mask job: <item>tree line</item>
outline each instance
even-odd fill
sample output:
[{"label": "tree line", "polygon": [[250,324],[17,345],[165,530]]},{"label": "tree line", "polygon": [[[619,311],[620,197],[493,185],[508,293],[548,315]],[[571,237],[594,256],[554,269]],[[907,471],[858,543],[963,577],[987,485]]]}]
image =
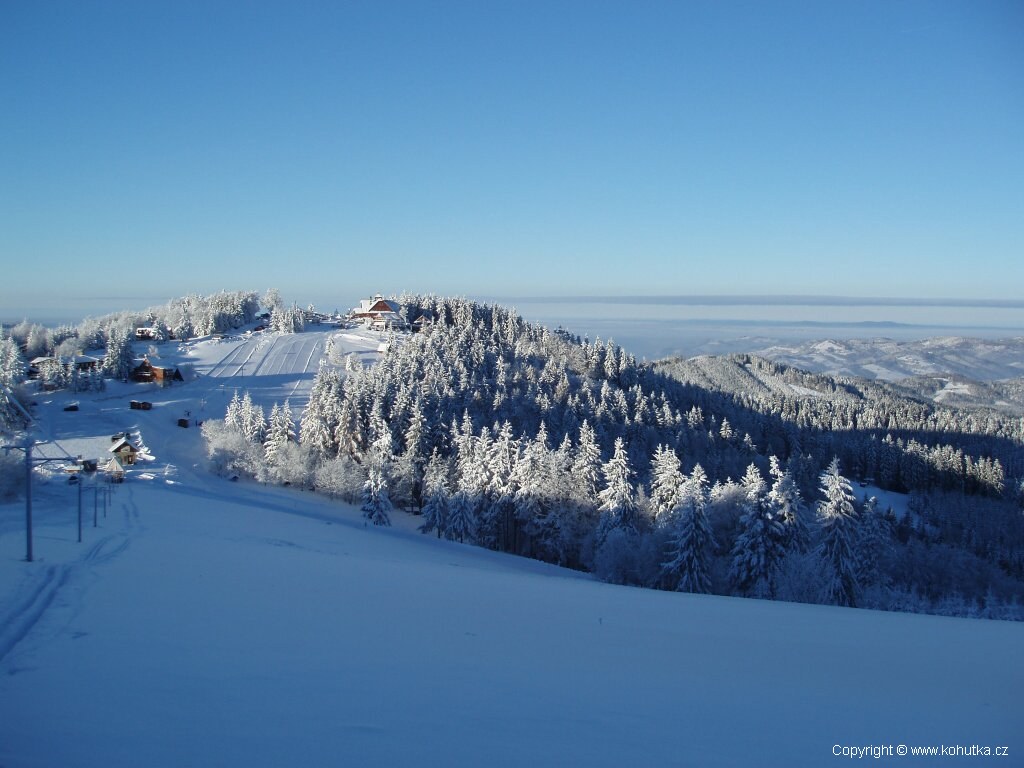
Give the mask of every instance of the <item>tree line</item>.
[{"label": "tree line", "polygon": [[[295,425],[285,403],[275,429],[243,395],[233,402],[225,421],[204,424],[213,461],[220,471],[243,472],[264,480],[298,484],[363,504],[368,521],[385,525],[396,507],[422,514],[424,532],[592,571],[607,580],[653,587],[879,607],[897,607],[1012,615],[1023,577],[1019,532],[999,541],[979,532],[970,546],[914,509],[901,517],[868,499],[857,499],[841,470],[847,460],[815,429],[742,402],[742,397],[682,381],[635,359],[615,344],[587,340],[527,323],[512,310],[459,299],[405,295],[400,300],[412,319],[426,313],[433,321],[433,332],[392,339],[375,365],[364,368],[350,359],[344,370],[321,365],[306,410]],[[994,520],[1020,513],[1015,503],[979,474],[973,487],[918,486],[915,493],[951,492]],[[889,436],[877,440],[902,463],[899,478],[908,477],[920,444]],[[939,578],[935,548],[952,548],[972,577]],[[963,454],[963,466],[992,468],[986,457]],[[906,569],[907,557],[921,567]]]}]

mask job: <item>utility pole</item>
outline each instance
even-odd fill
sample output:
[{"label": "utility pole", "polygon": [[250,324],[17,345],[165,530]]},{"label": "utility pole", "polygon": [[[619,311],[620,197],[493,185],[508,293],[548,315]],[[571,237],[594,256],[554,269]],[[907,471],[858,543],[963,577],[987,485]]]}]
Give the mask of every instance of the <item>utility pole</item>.
[{"label": "utility pole", "polygon": [[27,551],[26,558],[27,562],[33,562],[32,521],[32,461],[31,457],[32,445],[31,438],[26,437],[24,450],[25,454],[26,484],[26,543]]},{"label": "utility pole", "polygon": [[78,533],[78,543],[82,543],[82,483],[80,478],[76,475],[75,475],[77,490],[77,513]]}]

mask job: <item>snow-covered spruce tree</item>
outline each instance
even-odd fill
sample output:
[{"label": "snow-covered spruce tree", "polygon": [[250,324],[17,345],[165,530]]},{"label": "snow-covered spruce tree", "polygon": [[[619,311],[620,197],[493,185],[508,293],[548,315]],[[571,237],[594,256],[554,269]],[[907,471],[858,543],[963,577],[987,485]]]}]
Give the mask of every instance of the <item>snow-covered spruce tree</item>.
[{"label": "snow-covered spruce tree", "polygon": [[103,362],[103,368],[107,375],[118,380],[126,380],[135,366],[132,345],[133,333],[130,328],[122,326],[114,326],[108,329],[106,353]]},{"label": "snow-covered spruce tree", "polygon": [[667,518],[679,505],[684,480],[678,456],[669,446],[662,444],[657,447],[652,460],[650,501],[654,514],[656,524],[668,523]]},{"label": "snow-covered spruce tree", "polygon": [[537,557],[550,562],[561,562],[563,553],[560,510],[555,501],[554,456],[547,443],[546,425],[542,422],[536,438],[525,444],[514,471],[516,516],[520,520]]},{"label": "snow-covered spruce tree", "polygon": [[38,365],[38,379],[43,388],[48,390],[61,389],[67,386],[67,369],[56,359],[51,358],[41,361]]},{"label": "snow-covered spruce tree", "polygon": [[478,533],[480,510],[485,498],[485,493],[488,482],[486,463],[486,435],[482,440],[472,435],[472,425],[467,412],[460,427],[456,438],[458,455],[457,460],[459,478],[456,489],[450,500],[444,533],[445,537],[462,542],[476,542]]},{"label": "snow-covered spruce tree", "polygon": [[266,422],[263,407],[255,403],[252,399],[250,393],[246,390],[239,405],[238,428],[245,437],[252,442],[262,445],[265,436]]},{"label": "snow-covered spruce tree", "polygon": [[408,511],[419,512],[423,507],[423,475],[427,458],[425,454],[426,438],[426,421],[422,409],[421,401],[418,397],[412,404],[408,413],[408,423],[403,436],[404,449],[395,459],[392,470],[393,501],[403,503]]},{"label": "snow-covered spruce tree", "polygon": [[478,534],[481,545],[501,551],[517,552],[519,545],[519,525],[516,516],[516,491],[515,473],[520,453],[520,443],[513,436],[511,424],[507,420],[496,428],[494,439],[490,443],[487,459],[488,481]]},{"label": "snow-covered spruce tree", "polygon": [[296,442],[295,426],[289,400],[286,398],[284,405],[280,407],[276,402],[272,407],[263,445],[267,464],[274,465],[277,455],[287,444]]},{"label": "snow-covered spruce tree", "polygon": [[698,463],[681,487],[676,509],[671,516],[672,533],[669,541],[668,556],[662,567],[664,577],[678,591],[697,593],[707,593],[711,592],[710,563],[716,544],[707,513],[710,496],[707,475]]},{"label": "snow-covered spruce tree", "polygon": [[302,332],[305,328],[305,324],[303,311],[293,304],[291,308],[274,308],[271,313],[270,325],[270,329],[277,332],[289,334]]},{"label": "snow-covered spruce tree", "polygon": [[571,468],[576,498],[579,503],[591,507],[596,507],[601,479],[601,450],[597,440],[595,432],[585,418],[579,428],[579,438]]},{"label": "snow-covered spruce tree", "polygon": [[386,429],[379,433],[372,446],[367,466],[367,478],[364,485],[364,492],[362,509],[365,520],[375,525],[390,526],[390,514],[392,506],[388,493],[388,474],[391,457],[391,433]]},{"label": "snow-covered spruce tree", "polygon": [[334,433],[338,425],[341,382],[338,373],[325,364],[321,362],[311,390],[306,409],[303,413],[300,424],[300,441],[304,447],[321,460],[334,456],[337,452],[337,445],[334,440]]},{"label": "snow-covered spruce tree", "polygon": [[768,496],[768,500],[784,530],[783,542],[787,551],[801,553],[806,552],[810,545],[810,531],[806,517],[807,511],[797,485],[790,470],[781,468],[776,457],[770,456],[770,472],[774,480]]},{"label": "snow-covered spruce tree", "polygon": [[11,388],[25,381],[26,363],[16,342],[11,338],[5,335],[0,330],[0,386]]},{"label": "snow-covered spruce tree", "polygon": [[732,561],[730,576],[734,589],[741,594],[758,598],[771,599],[775,597],[777,574],[785,553],[785,530],[776,516],[768,499],[764,481],[756,466],[751,463],[741,483],[744,493],[743,513],[740,519],[740,531],[732,549]]},{"label": "snow-covered spruce tree", "polygon": [[425,533],[436,531],[437,537],[441,538],[447,527],[450,493],[448,485],[450,472],[448,462],[443,459],[435,447],[426,465],[424,476],[424,491],[423,522],[419,530]]},{"label": "snow-covered spruce tree", "polygon": [[242,401],[237,389],[236,389],[226,409],[224,420],[224,425],[240,432],[242,431]]},{"label": "snow-covered spruce tree", "polygon": [[816,553],[822,564],[825,582],[822,586],[822,596],[825,603],[845,606],[856,606],[860,586],[857,577],[860,566],[858,555],[858,521],[852,488],[849,481],[840,474],[839,458],[834,458],[820,479],[823,498],[817,505],[817,516],[821,530],[821,537]]},{"label": "snow-covered spruce tree", "polygon": [[890,524],[878,507],[878,499],[873,496],[865,500],[859,518],[858,545],[858,564],[857,581],[862,588],[878,584],[884,581],[880,568],[891,551],[893,534]]},{"label": "snow-covered spruce tree", "polygon": [[629,535],[634,535],[639,532],[636,493],[632,482],[633,472],[629,462],[625,444],[621,438],[616,438],[612,458],[602,466],[604,485],[598,496],[600,503],[598,509],[601,516],[596,536],[599,547],[603,542],[612,529],[621,529]]},{"label": "snow-covered spruce tree", "polygon": [[67,389],[73,393],[86,391],[88,387],[88,377],[83,377],[73,360],[64,364],[64,379]]}]

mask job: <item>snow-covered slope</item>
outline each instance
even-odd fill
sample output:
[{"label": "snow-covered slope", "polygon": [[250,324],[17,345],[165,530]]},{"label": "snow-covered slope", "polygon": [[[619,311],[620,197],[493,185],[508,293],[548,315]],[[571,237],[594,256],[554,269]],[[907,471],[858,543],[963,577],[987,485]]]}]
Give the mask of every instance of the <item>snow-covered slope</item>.
[{"label": "snow-covered slope", "polygon": [[16,572],[20,587],[2,603],[5,628],[0,686],[0,764],[6,766],[357,765],[823,765],[835,744],[1005,744],[1016,734],[1024,708],[1018,695],[1024,676],[1015,659],[1024,635],[1020,624],[881,613],[654,592],[605,585],[547,566],[398,530],[365,529],[353,509],[333,507],[301,493],[181,476],[176,482],[132,479],[119,491],[112,512],[81,546],[73,545],[71,525],[46,527],[41,563],[19,564],[20,536],[0,537],[5,580]]},{"label": "snow-covered slope", "polygon": [[[1023,709],[1024,670],[1016,659],[1024,637],[1022,624],[876,612],[649,591],[599,584],[581,574],[418,534],[415,518],[396,513],[394,529],[364,528],[358,510],[298,491],[212,477],[203,470],[200,431],[175,426],[184,409],[219,416],[221,383],[244,388],[266,401],[290,391],[318,361],[301,346],[283,363],[280,341],[265,354],[259,370],[230,373],[233,364],[258,349],[234,353],[232,344],[259,345],[257,340],[219,343],[223,355],[193,354],[199,378],[165,390],[122,384],[95,395],[80,395],[80,412],[60,411],[61,394],[40,402],[53,435],[102,445],[115,427],[131,430],[149,449],[92,528],[93,497],[86,486],[84,542],[75,543],[77,488],[56,477],[36,482],[36,563],[24,563],[23,506],[0,505],[0,766],[56,766],[509,765],[584,765],[819,766],[833,761],[835,745],[1011,745],[1010,766]],[[154,410],[130,411],[126,403],[144,391]],[[349,342],[374,347],[369,335]]]}]

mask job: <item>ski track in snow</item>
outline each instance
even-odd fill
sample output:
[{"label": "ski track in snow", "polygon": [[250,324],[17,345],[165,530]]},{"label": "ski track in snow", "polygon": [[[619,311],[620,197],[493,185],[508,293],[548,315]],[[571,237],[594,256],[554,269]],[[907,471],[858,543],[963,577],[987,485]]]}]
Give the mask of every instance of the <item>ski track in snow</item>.
[{"label": "ski track in snow", "polygon": [[46,612],[67,580],[71,569],[69,565],[44,566],[42,571],[32,579],[26,593],[20,600],[16,600],[0,621],[0,662],[4,661],[8,656],[29,634]]}]

